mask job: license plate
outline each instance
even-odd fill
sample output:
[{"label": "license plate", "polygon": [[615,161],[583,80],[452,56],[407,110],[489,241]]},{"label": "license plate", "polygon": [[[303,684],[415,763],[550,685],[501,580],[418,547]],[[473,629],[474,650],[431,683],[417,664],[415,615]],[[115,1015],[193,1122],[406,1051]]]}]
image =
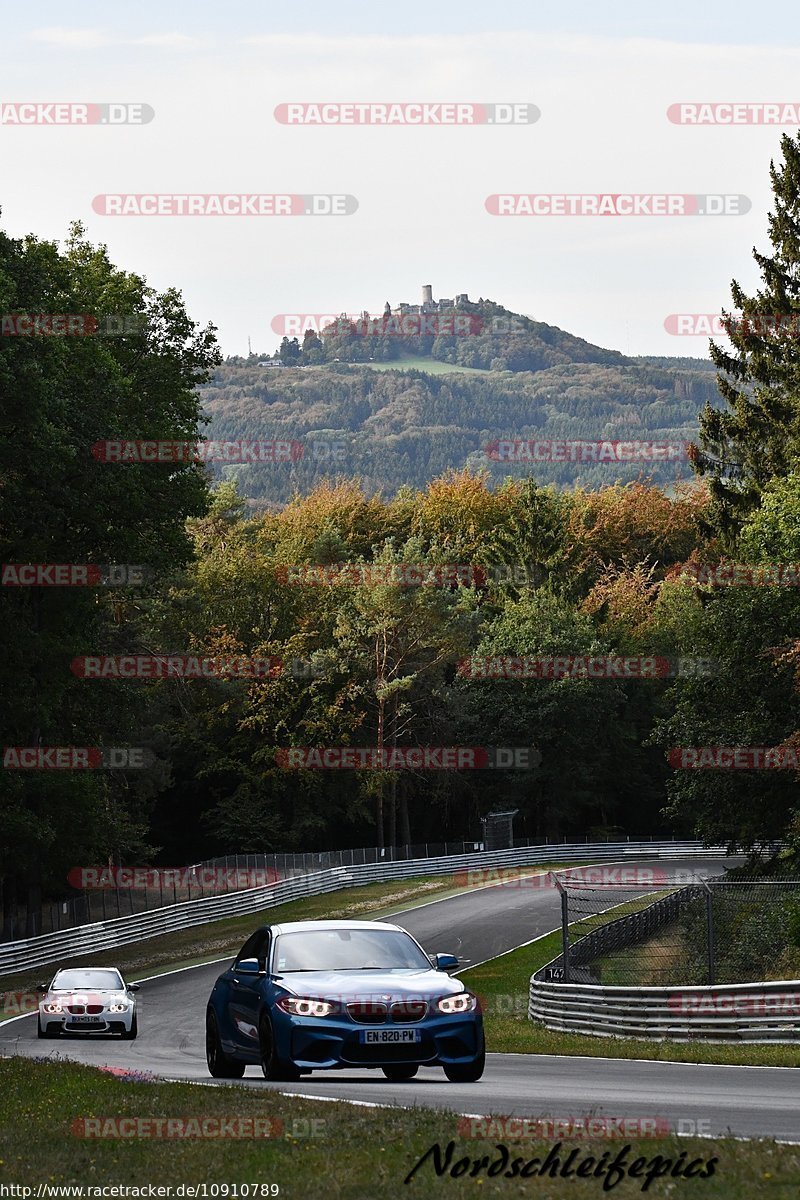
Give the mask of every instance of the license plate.
[{"label": "license plate", "polygon": [[421,1032],[417,1030],[372,1029],[359,1031],[359,1039],[362,1044],[394,1044],[417,1043],[421,1041]]},{"label": "license plate", "polygon": [[104,1018],[100,1016],[88,1016],[76,1015],[69,1018],[70,1023],[95,1024],[104,1023]]}]

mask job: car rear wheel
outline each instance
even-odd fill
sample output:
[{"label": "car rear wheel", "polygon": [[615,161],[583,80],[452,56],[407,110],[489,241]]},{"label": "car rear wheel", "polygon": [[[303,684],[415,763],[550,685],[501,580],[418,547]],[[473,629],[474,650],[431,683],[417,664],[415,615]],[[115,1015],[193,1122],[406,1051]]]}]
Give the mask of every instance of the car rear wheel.
[{"label": "car rear wheel", "polygon": [[58,1038],[60,1030],[57,1024],[51,1023],[43,1026],[39,1016],[37,1026],[37,1034],[38,1038]]},{"label": "car rear wheel", "polygon": [[386,1078],[393,1082],[400,1082],[410,1080],[416,1076],[419,1068],[414,1064],[395,1064],[384,1066],[382,1070]]},{"label": "car rear wheel", "polygon": [[132,1040],[137,1037],[138,1029],[138,1021],[136,1012],[134,1012],[131,1023],[130,1029],[122,1028],[121,1037],[124,1040]]},{"label": "car rear wheel", "polygon": [[206,1019],[206,1054],[208,1069],[212,1077],[230,1079],[241,1078],[244,1074],[245,1065],[225,1054],[222,1048],[216,1017],[213,1011],[208,1011]]},{"label": "car rear wheel", "polygon": [[271,1022],[265,1013],[261,1019],[259,1027],[259,1036],[262,1071],[266,1080],[277,1081],[297,1081],[300,1077],[300,1072],[291,1064],[287,1063],[280,1059],[277,1053]]},{"label": "car rear wheel", "polygon": [[472,1083],[480,1079],[484,1072],[485,1066],[485,1043],[474,1060],[465,1064],[449,1064],[444,1066],[445,1075],[449,1081],[460,1083]]}]

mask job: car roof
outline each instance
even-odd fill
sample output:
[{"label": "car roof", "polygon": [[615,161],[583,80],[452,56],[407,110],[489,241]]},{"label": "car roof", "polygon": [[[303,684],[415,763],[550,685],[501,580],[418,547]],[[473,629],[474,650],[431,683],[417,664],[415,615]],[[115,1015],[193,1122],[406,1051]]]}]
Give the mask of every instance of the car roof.
[{"label": "car roof", "polygon": [[274,934],[318,931],[323,930],[354,930],[358,929],[385,930],[404,932],[399,926],[388,923],[365,920],[307,920],[305,921],[286,922],[269,927]]},{"label": "car roof", "polygon": [[115,972],[122,978],[122,972],[118,967],[111,965],[106,965],[102,966],[94,966],[90,967],[84,966],[74,966],[56,968],[53,977],[65,972],[88,973],[94,973],[111,971]]}]

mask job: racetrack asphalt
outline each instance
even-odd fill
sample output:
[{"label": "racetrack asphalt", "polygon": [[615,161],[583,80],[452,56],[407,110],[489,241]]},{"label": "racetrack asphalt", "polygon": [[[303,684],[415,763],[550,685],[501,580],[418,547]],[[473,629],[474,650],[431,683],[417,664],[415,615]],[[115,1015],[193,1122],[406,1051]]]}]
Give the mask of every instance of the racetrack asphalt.
[{"label": "racetrack asphalt", "polygon": [[[432,1106],[463,1114],[564,1118],[593,1115],[615,1118],[657,1118],[677,1132],[758,1137],[800,1142],[800,1071],[792,1068],[722,1066],[621,1059],[489,1053],[484,1077],[476,1084],[450,1084],[439,1068],[423,1068],[411,1082],[392,1083],[376,1070],[317,1072],[294,1083],[267,1084],[257,1067],[248,1067],[241,1085],[327,1099],[383,1105]],[[185,969],[150,979],[139,992],[140,1032],[136,1042],[63,1036],[58,1042],[37,1040],[35,1015],[0,1023],[0,1055],[69,1058],[86,1063],[153,1073],[169,1079],[210,1082],[204,1052],[204,1012],[212,984],[230,960],[223,962]],[[490,959],[556,928],[560,923],[560,899],[555,889],[511,881],[497,886],[471,888],[461,894],[377,918],[403,924],[429,952],[453,952],[465,967]],[[636,867],[660,869],[672,878],[692,871],[702,877],[722,872],[722,860],[635,860]],[[623,891],[604,889],[595,906],[603,909],[632,896],[628,887]]]}]

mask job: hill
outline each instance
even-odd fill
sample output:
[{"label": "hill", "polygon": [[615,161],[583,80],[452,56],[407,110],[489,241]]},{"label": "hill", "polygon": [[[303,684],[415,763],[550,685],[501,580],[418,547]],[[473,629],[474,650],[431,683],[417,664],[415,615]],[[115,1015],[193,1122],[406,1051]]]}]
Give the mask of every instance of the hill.
[{"label": "hill", "polygon": [[[533,474],[539,482],[591,488],[645,476],[665,485],[692,475],[683,447],[696,436],[698,411],[708,401],[719,403],[713,368],[704,360],[629,357],[594,345],[553,326],[513,314],[490,301],[470,305],[473,333],[405,336],[386,327],[380,336],[371,336],[375,325],[341,321],[320,337],[307,333],[302,346],[285,338],[278,357],[228,358],[201,392],[210,438],[226,441],[284,439],[303,444],[295,461],[224,465],[217,473],[238,479],[241,492],[257,505],[282,503],[296,490],[305,492],[329,474],[360,476],[366,489],[391,495],[404,485],[420,488],[448,468],[485,468],[496,482],[508,475]],[[638,450],[577,448],[564,445],[577,442],[638,443]],[[667,457],[652,459],[642,443],[672,444]]]}]

